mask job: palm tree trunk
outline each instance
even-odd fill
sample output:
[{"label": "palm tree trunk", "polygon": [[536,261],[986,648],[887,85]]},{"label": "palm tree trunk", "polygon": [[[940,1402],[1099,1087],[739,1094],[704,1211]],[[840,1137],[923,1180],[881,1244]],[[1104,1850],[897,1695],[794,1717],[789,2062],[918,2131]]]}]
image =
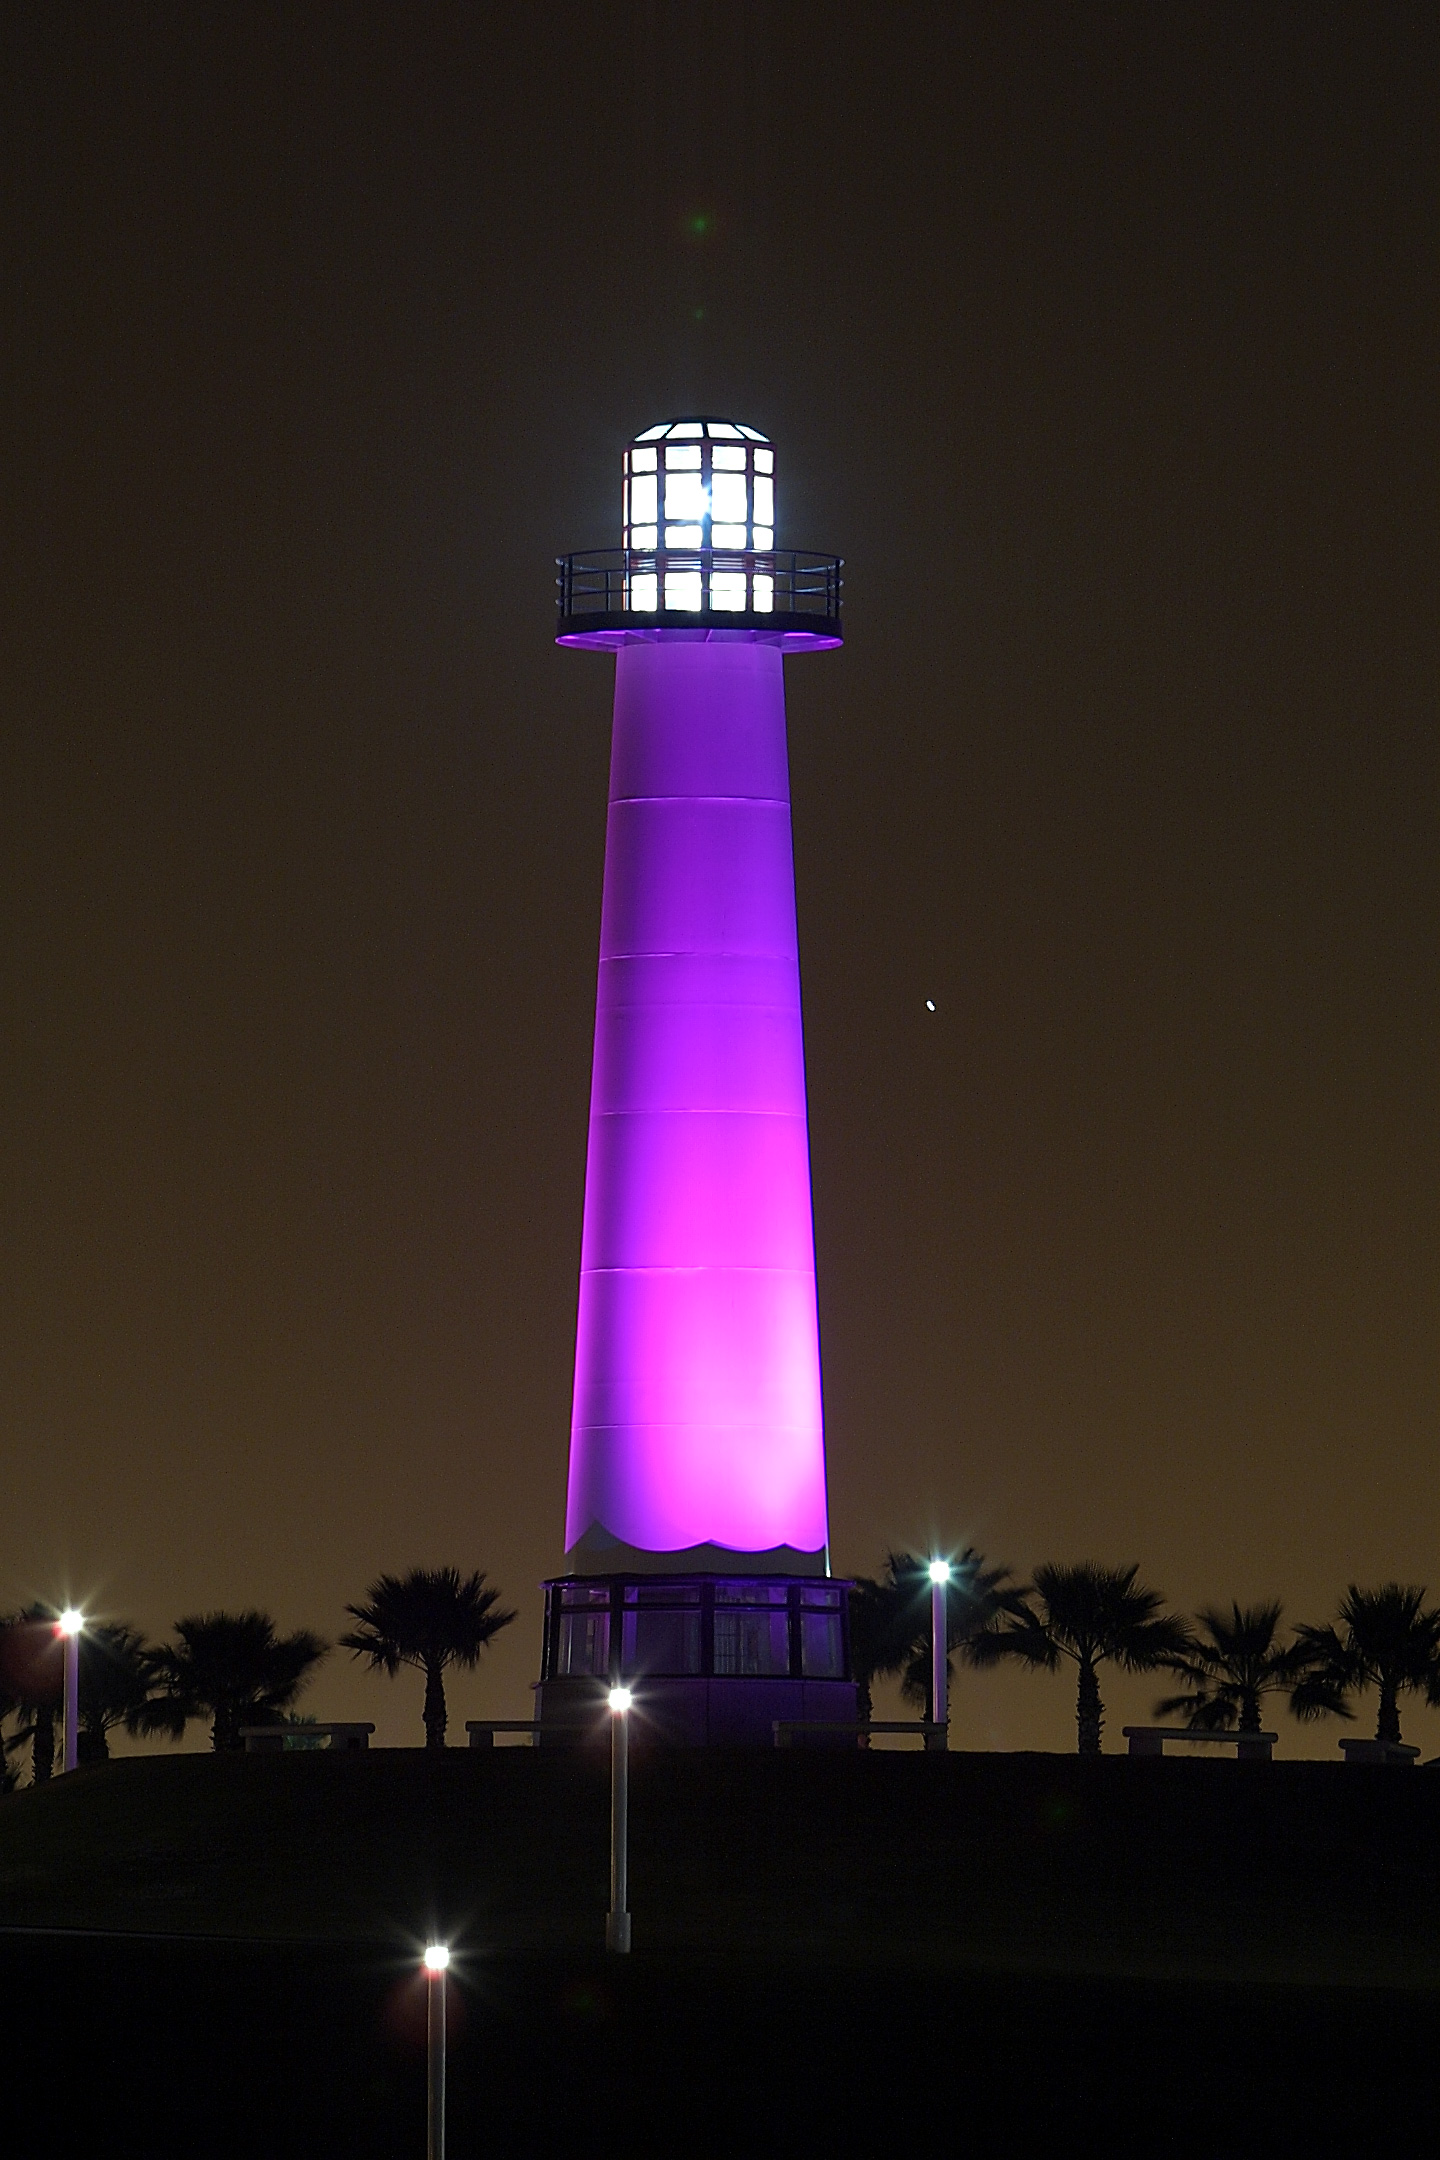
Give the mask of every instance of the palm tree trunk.
[{"label": "palm tree trunk", "polygon": [[[860,1723],[865,1725],[873,1716],[873,1697],[870,1677],[856,1675],[856,1700],[857,1718]],[[870,1734],[862,1731],[856,1736],[859,1748],[868,1748],[870,1744]]]},{"label": "palm tree trunk", "polygon": [[1094,1665],[1087,1660],[1080,1662],[1077,1695],[1078,1753],[1083,1756],[1099,1755],[1101,1751],[1101,1735],[1103,1723],[1103,1706]]},{"label": "palm tree trunk", "polygon": [[1262,1729],[1260,1696],[1257,1690],[1246,1688],[1242,1694],[1238,1722],[1238,1732],[1258,1735]]},{"label": "palm tree trunk", "polygon": [[1401,1739],[1401,1729],[1398,1708],[1398,1692],[1394,1685],[1382,1682],[1376,1738],[1380,1741],[1398,1745]]},{"label": "palm tree trunk", "polygon": [[444,1690],[442,1665],[437,1661],[427,1661],[425,1668],[426,1679],[423,1715],[427,1749],[443,1749],[446,1744],[447,1713]]},{"label": "palm tree trunk", "polygon": [[50,1780],[53,1769],[55,1726],[53,1708],[41,1705],[35,1712],[32,1746],[32,1782],[37,1785]]}]

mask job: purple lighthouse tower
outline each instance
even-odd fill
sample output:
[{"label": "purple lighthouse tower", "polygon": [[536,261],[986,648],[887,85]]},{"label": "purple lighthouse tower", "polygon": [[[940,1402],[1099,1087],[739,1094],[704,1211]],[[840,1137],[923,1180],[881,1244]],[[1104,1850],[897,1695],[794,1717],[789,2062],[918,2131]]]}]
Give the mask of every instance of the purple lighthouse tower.
[{"label": "purple lighthouse tower", "polygon": [[697,417],[650,427],[625,452],[622,548],[560,559],[560,644],[616,653],[613,733],[563,1577],[549,1584],[539,1715],[544,1738],[591,1727],[600,1691],[624,1680],[654,1731],[685,1742],[771,1742],[773,1720],[829,1721],[854,1715],[844,1585],[829,1579],[823,1431],[782,657],[841,644],[839,558],[776,550],[774,448],[754,428]]}]

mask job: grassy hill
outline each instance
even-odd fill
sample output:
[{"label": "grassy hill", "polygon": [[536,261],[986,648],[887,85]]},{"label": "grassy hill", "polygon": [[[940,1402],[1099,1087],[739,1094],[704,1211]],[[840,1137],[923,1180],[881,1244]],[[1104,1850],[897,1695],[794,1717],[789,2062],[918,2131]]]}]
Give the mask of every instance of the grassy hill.
[{"label": "grassy hill", "polygon": [[[633,1769],[631,1891],[637,1950],[666,1957],[900,1965],[989,1973],[1433,1988],[1440,1980],[1440,1774],[1301,1762],[1270,1765],[986,1754],[934,1756],[792,1753],[641,1755]],[[583,1953],[600,1941],[607,1895],[608,1788],[604,1761],[510,1749],[473,1753],[134,1758],[83,1771],[0,1804],[0,1924],[400,1946],[437,1927],[497,1954]]]},{"label": "grassy hill", "polygon": [[633,1798],[633,1958],[604,1957],[608,1806],[605,1762],[549,1754],[453,1752],[435,1761],[417,1753],[125,1759],[0,1802],[0,2063],[11,2140],[50,2151],[218,2157],[319,2149],[375,2160],[424,2151],[424,1997],[416,1953],[431,1927],[453,1940],[450,2160],[472,2154],[733,2155],[755,2148],[801,2157],[912,2141],[1186,2157],[1381,2151],[1407,2135],[1440,2136],[1432,2046],[1440,1967],[1440,1776],[1412,1770],[995,1755],[691,1754],[636,1759]]}]

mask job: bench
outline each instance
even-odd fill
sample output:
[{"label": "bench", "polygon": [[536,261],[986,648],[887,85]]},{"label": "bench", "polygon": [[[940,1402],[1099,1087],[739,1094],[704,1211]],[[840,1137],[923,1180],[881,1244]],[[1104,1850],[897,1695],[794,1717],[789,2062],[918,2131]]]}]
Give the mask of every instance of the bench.
[{"label": "bench", "polygon": [[791,1719],[772,1721],[775,1748],[787,1748],[793,1745],[793,1736],[798,1733],[839,1733],[856,1735],[858,1741],[872,1734],[896,1734],[922,1737],[925,1751],[943,1751],[946,1746],[948,1728],[944,1723],[933,1721],[836,1720]]},{"label": "bench", "polygon": [[1125,1726],[1121,1731],[1129,1743],[1128,1751],[1131,1756],[1161,1757],[1167,1742],[1195,1745],[1227,1745],[1235,1747],[1238,1761],[1270,1762],[1279,1736],[1274,1732],[1244,1733],[1234,1730],[1204,1730],[1192,1728]]},{"label": "bench", "polygon": [[528,1735],[532,1746],[539,1745],[540,1722],[533,1720],[502,1720],[467,1720],[466,1727],[470,1748],[494,1748],[496,1733],[515,1733]]},{"label": "bench", "polygon": [[1349,1738],[1340,1740],[1338,1744],[1344,1754],[1346,1762],[1371,1763],[1401,1766],[1413,1765],[1422,1753],[1420,1748],[1401,1743],[1391,1743],[1374,1739]]},{"label": "bench", "polygon": [[329,1722],[330,1723],[278,1724],[242,1727],[240,1732],[246,1752],[283,1752],[288,1741],[292,1751],[303,1750],[310,1741],[328,1740],[331,1752],[354,1752],[368,1749],[370,1735],[375,1729],[373,1723]]}]

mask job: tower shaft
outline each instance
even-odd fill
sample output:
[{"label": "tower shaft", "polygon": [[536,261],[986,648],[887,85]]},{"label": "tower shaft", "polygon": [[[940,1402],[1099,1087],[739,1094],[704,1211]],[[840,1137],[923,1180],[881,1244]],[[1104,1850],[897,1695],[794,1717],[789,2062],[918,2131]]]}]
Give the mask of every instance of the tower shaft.
[{"label": "tower shaft", "polygon": [[795,1574],[825,1571],[827,1538],[820,1377],[782,660],[778,642],[714,629],[637,638],[618,650],[566,1532],[567,1566],[578,1574],[744,1565]]}]

